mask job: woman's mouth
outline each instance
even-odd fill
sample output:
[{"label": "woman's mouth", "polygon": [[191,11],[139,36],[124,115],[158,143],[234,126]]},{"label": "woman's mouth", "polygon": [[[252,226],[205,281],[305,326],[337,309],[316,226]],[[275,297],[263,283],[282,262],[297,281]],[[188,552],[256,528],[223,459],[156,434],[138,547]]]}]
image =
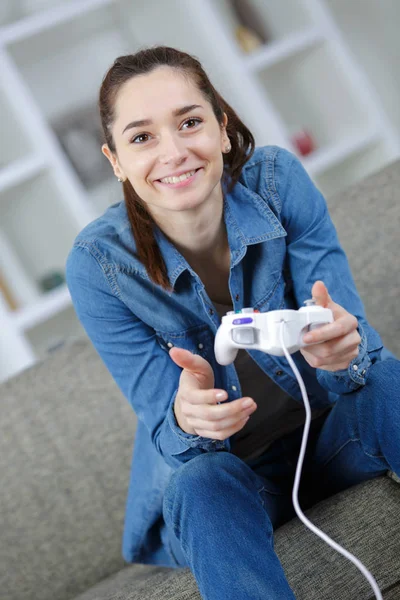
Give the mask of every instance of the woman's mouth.
[{"label": "woman's mouth", "polygon": [[156,180],[157,183],[162,185],[162,186],[175,189],[176,188],[187,187],[192,183],[198,178],[199,172],[203,170],[203,167],[198,169],[192,170],[185,173],[178,177],[167,177],[160,180]]}]

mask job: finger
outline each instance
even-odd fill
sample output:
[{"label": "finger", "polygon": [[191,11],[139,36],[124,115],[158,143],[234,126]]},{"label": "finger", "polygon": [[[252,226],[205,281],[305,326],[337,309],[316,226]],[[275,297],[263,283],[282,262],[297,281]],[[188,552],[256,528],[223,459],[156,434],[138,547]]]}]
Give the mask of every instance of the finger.
[{"label": "finger", "polygon": [[215,405],[219,402],[223,402],[228,399],[228,395],[226,391],[221,389],[191,389],[186,390],[183,385],[183,390],[181,387],[181,393],[184,398],[189,404],[194,405]]},{"label": "finger", "polygon": [[[190,390],[190,395],[183,396],[183,408],[185,416],[197,416],[204,419],[217,420],[229,417],[235,414],[239,414],[241,411],[253,406],[256,407],[256,404],[252,398],[245,397],[228,402],[224,401],[229,397],[224,390]],[[219,398],[219,392],[223,392],[224,398]]]},{"label": "finger", "polygon": [[190,426],[197,431],[199,430],[204,430],[211,431],[215,433],[221,432],[231,428],[235,426],[239,422],[243,421],[255,411],[255,407],[242,412],[239,414],[235,414],[229,418],[225,418],[221,420],[207,420],[199,418],[187,418],[187,421]]},{"label": "finger", "polygon": [[223,440],[227,439],[242,429],[250,417],[246,417],[245,419],[240,420],[233,426],[222,431],[218,432],[214,432],[206,429],[202,429],[196,430],[197,435],[208,438],[212,439]]},{"label": "finger", "polygon": [[331,357],[342,358],[344,354],[354,351],[354,349],[358,347],[361,342],[361,338],[356,330],[347,335],[320,343],[305,347],[304,350],[316,357],[326,359]]},{"label": "finger", "polygon": [[213,406],[209,405],[188,405],[187,409],[188,411],[187,417],[194,417],[209,421],[221,421],[227,418],[235,418],[253,412],[257,407],[257,405],[252,398],[242,398],[237,400]]},{"label": "finger", "polygon": [[325,342],[337,338],[342,337],[356,330],[358,325],[357,319],[349,313],[336,320],[332,323],[321,326],[304,335],[302,340],[306,343],[314,343]]}]

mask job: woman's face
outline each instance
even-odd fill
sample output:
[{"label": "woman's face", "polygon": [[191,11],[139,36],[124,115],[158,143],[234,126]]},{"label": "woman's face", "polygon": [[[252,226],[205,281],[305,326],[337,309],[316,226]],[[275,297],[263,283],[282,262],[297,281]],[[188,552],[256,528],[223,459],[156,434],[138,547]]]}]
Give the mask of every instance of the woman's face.
[{"label": "woman's face", "polygon": [[123,180],[128,179],[153,216],[162,218],[173,211],[184,211],[196,208],[209,199],[222,199],[221,180],[223,169],[222,153],[229,143],[225,128],[228,120],[224,114],[224,127],[220,126],[209,103],[191,81],[170,67],[159,67],[150,73],[134,77],[121,88],[116,101],[116,117],[112,131],[116,149],[116,156],[112,155],[105,144],[102,149],[113,166],[116,176]]}]

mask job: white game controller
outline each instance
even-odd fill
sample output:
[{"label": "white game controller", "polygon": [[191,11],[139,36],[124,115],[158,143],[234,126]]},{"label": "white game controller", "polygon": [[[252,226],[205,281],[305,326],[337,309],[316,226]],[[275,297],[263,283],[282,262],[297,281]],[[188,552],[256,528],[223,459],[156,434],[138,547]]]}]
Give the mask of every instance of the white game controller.
[{"label": "white game controller", "polygon": [[310,345],[303,342],[303,335],[307,332],[326,324],[334,322],[331,310],[314,304],[314,300],[305,300],[306,305],[298,310],[284,309],[261,313],[251,308],[244,308],[239,311],[230,311],[224,316],[216,334],[214,348],[216,360],[220,365],[227,365],[233,362],[240,348],[245,348],[257,350],[276,356],[283,356],[284,352],[280,342],[280,323],[285,321],[284,332],[284,343],[290,355],[303,347]]}]

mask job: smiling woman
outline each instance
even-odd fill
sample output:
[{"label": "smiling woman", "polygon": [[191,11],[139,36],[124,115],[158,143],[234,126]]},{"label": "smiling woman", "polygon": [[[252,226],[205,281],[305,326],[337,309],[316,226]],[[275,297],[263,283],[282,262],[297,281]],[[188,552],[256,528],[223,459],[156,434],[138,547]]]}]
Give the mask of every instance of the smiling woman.
[{"label": "smiling woman", "polygon": [[242,166],[254,152],[254,138],[233,110],[214,88],[198,61],[185,53],[166,47],[159,47],[116,59],[105,78],[100,92],[99,103],[106,141],[102,150],[112,165],[115,175],[123,181],[125,200],[138,254],[153,281],[169,289],[169,284],[163,259],[154,240],[152,231],[154,224],[162,225],[162,230],[188,259],[201,255],[203,260],[220,263],[220,255],[227,255],[227,240],[219,226],[214,229],[209,229],[209,222],[220,223],[223,199],[221,183],[223,175],[234,185]]},{"label": "smiling woman", "polygon": [[335,321],[313,332],[319,341],[293,355],[298,369],[310,392],[312,424],[304,467],[305,485],[299,492],[305,509],[325,496],[390,469],[400,475],[400,414],[398,410],[399,364],[384,348],[378,333],[369,325],[324,199],[295,155],[277,146],[254,147],[254,137],[230,106],[215,90],[197,59],[174,48],[156,47],[116,59],[101,84],[99,106],[105,139],[102,149],[123,186],[124,198],[83,229],[74,242],[66,264],[67,283],[77,315],[98,352],[138,417],[133,464],[126,506],[123,552],[126,561],[191,567],[203,599],[258,600],[262,598],[295,599],[273,545],[274,528],[295,516],[291,494],[305,417],[302,397],[285,358],[256,351],[249,346],[230,366],[217,363],[214,351],[215,334],[225,312],[247,310],[261,312],[300,307],[312,294],[316,303],[331,308]]}]

